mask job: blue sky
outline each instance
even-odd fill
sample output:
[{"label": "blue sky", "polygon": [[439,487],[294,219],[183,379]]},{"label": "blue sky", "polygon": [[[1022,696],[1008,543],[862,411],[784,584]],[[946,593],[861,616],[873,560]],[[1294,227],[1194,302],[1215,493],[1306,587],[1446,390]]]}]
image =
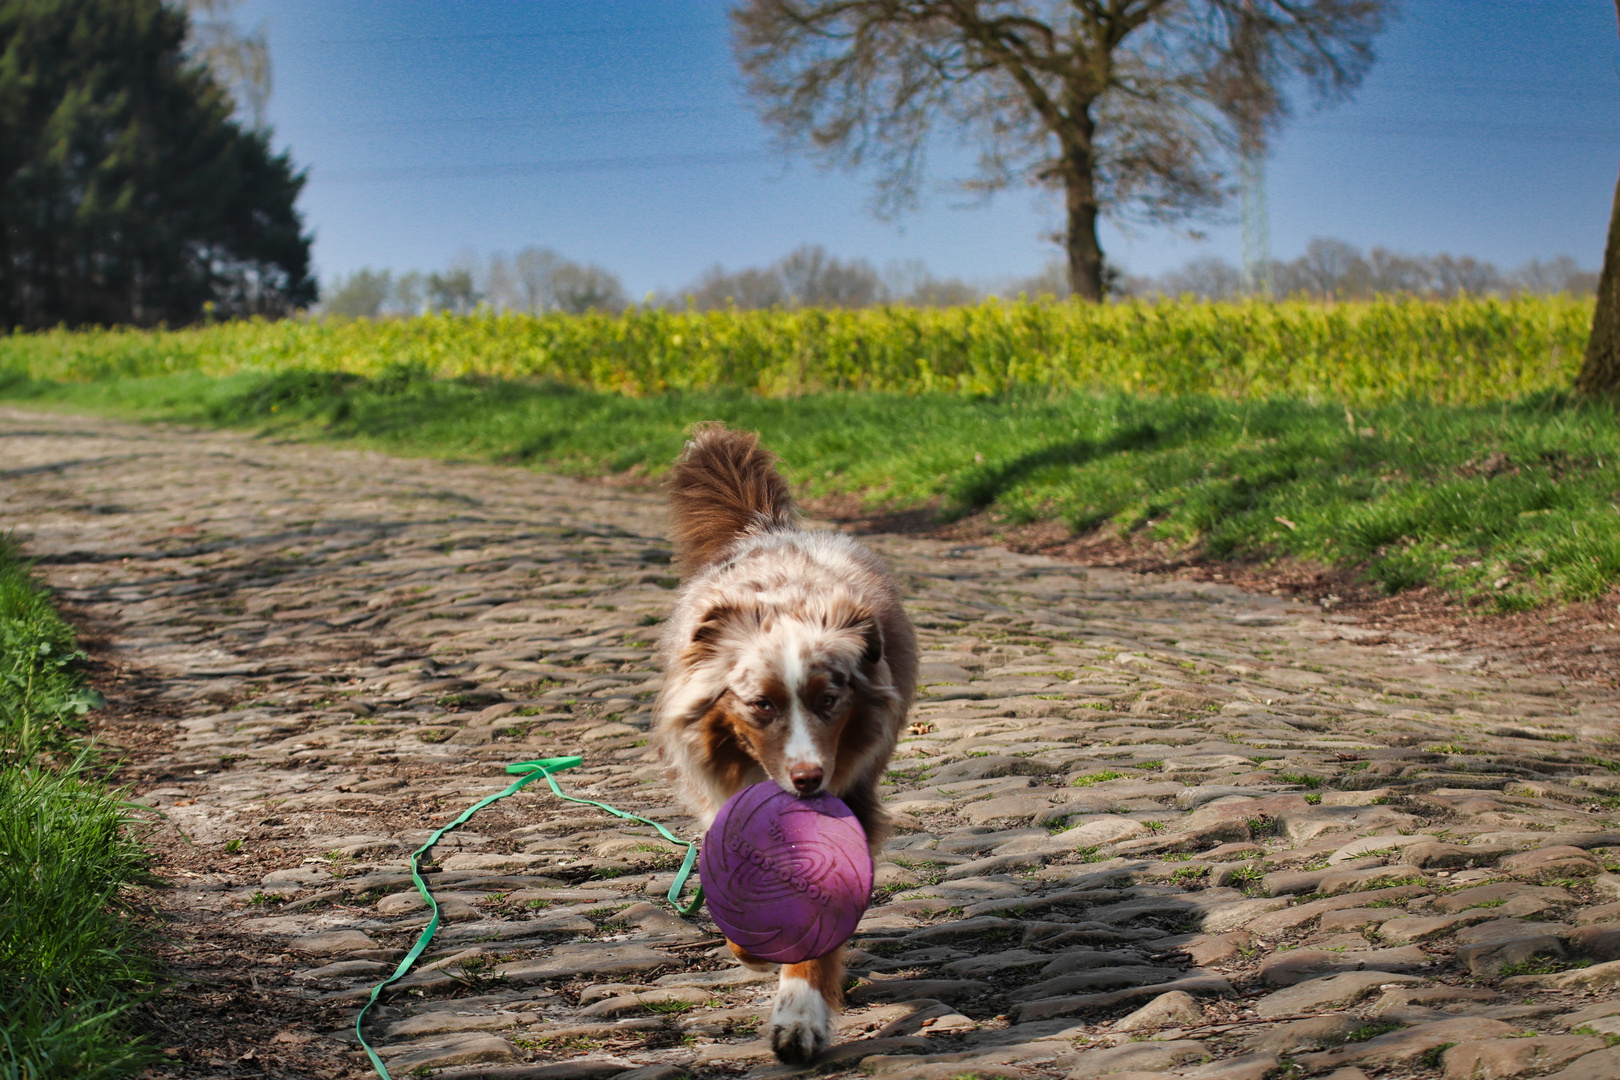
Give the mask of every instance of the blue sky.
[{"label": "blue sky", "polygon": [[[728,46],[725,2],[717,0],[246,0],[238,21],[268,29],[276,84],[269,112],[276,139],[311,178],[302,199],[322,279],[363,267],[433,269],[458,256],[540,245],[614,270],[634,295],[688,283],[708,265],[761,265],[806,242],[876,264],[920,259],[936,274],[990,283],[1035,272],[1056,254],[1057,206],[1049,195],[1018,189],[970,206],[948,188],[950,160],[941,160],[940,189],[919,212],[888,224],[867,213],[868,176],[829,172],[773,152],[740,87]],[[1598,264],[1620,157],[1620,46],[1612,0],[1405,0],[1403,17],[1378,41],[1380,60],[1351,104],[1302,113],[1286,128],[1267,167],[1273,253],[1288,259],[1319,234],[1414,253],[1467,252],[1509,268],[1531,258],[1570,253],[1588,268]],[[1154,273],[1207,253],[1238,261],[1238,229],[1204,224],[1205,241],[1168,229],[1104,227],[1108,256],[1133,273]]]}]

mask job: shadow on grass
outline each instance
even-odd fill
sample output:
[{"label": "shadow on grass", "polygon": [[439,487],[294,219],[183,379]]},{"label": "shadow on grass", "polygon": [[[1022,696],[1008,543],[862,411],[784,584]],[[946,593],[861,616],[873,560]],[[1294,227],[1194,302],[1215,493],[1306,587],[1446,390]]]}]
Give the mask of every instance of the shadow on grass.
[{"label": "shadow on grass", "polygon": [[693,421],[717,420],[761,433],[801,496],[817,503],[868,506],[880,514],[950,519],[989,510],[995,523],[1059,522],[1077,534],[1114,527],[1125,538],[1244,562],[1282,557],[1347,568],[1393,592],[1424,585],[1500,609],[1600,596],[1620,582],[1620,431],[1613,406],[1550,392],[1484,407],[1402,402],[1352,412],[1334,402],[1022,392],[987,398],[842,392],[769,399],[739,389],[629,396],[524,379],[436,378],[420,365],[398,365],[369,376],[307,369],[50,384],[0,372],[0,397],[63,403],[110,413],[244,428],[284,437],[352,442],[388,452],[513,463],[579,477],[655,478],[676,457]]},{"label": "shadow on grass", "polygon": [[1006,491],[1018,485],[1040,470],[1061,465],[1081,466],[1097,459],[1130,450],[1141,450],[1152,446],[1161,439],[1161,430],[1152,423],[1138,423],[1128,427],[1103,440],[1080,438],[1053,444],[1027,452],[1007,461],[969,469],[951,487],[949,495],[958,515],[987,507]]}]

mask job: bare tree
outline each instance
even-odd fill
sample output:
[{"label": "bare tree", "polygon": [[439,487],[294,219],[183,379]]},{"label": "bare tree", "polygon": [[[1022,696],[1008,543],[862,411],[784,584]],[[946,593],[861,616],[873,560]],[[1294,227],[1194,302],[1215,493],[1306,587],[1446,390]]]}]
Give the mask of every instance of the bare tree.
[{"label": "bare tree", "polygon": [[1581,268],[1572,256],[1560,255],[1544,262],[1535,258],[1511,273],[1508,280],[1514,291],[1548,295],[1562,293],[1577,296],[1595,294],[1599,275]]},{"label": "bare tree", "polygon": [[1494,264],[1467,256],[1454,256],[1443,254],[1432,259],[1433,273],[1432,293],[1442,298],[1449,298],[1465,294],[1478,296],[1501,291],[1503,283],[1501,275]]},{"label": "bare tree", "polygon": [[480,290],[493,309],[499,312],[523,310],[520,286],[510,261],[504,253],[498,252],[490,256],[482,271],[480,279]]},{"label": "bare tree", "polygon": [[[1037,274],[1022,278],[1016,278],[1008,283],[1001,295],[1012,297],[1022,296],[1032,299],[1047,297],[1062,300],[1071,297],[1072,291],[1067,265],[1061,261],[1049,261]],[[1129,286],[1145,284],[1141,279],[1127,278],[1124,282],[1128,287],[1124,290],[1127,295],[1136,295]]]},{"label": "bare tree", "polygon": [[1244,281],[1241,271],[1219,258],[1206,257],[1190,261],[1177,271],[1172,271],[1161,276],[1159,286],[1164,294],[1173,298],[1189,294],[1210,300],[1230,300],[1245,294]]},{"label": "bare tree", "polygon": [[781,277],[790,304],[797,306],[861,307],[880,302],[886,297],[880,274],[865,260],[853,259],[847,262],[828,255],[824,248],[818,245],[800,247],[778,262],[776,268]]},{"label": "bare tree", "polygon": [[1290,109],[1285,87],[1299,81],[1317,101],[1340,98],[1356,86],[1373,59],[1371,42],[1396,0],[741,0],[733,10],[734,48],[751,92],[785,149],[807,148],[828,164],[878,169],[876,209],[886,215],[915,205],[924,181],[928,145],[937,123],[979,150],[979,167],[964,185],[983,194],[1023,181],[1064,191],[1067,268],[1075,295],[1094,301],[1104,296],[1104,265],[1096,228],[1101,213],[1170,222],[1217,209],[1228,196],[1228,166],[1242,130],[1247,149],[1275,128]]},{"label": "bare tree", "polygon": [[1296,274],[1304,291],[1324,298],[1345,297],[1355,294],[1357,281],[1364,264],[1360,250],[1349,244],[1335,239],[1313,238],[1296,264]]},{"label": "bare tree", "polygon": [[518,308],[532,315],[538,315],[552,307],[554,302],[551,286],[552,275],[563,260],[555,251],[530,246],[519,251],[513,259],[514,283]]},{"label": "bare tree", "polygon": [[230,15],[231,10],[240,4],[241,0],[184,0],[190,21],[189,51],[209,68],[221,84],[230,90],[239,107],[247,113],[254,127],[262,129],[272,86],[272,77],[266,32],[263,23],[245,35],[237,29]]},{"label": "bare tree", "polygon": [[[1407,295],[1446,300],[1461,295],[1590,294],[1596,286],[1596,274],[1582,269],[1572,257],[1563,254],[1546,261],[1533,260],[1504,276],[1492,263],[1464,255],[1407,255],[1376,246],[1367,254],[1340,239],[1313,238],[1299,258],[1273,264],[1272,271],[1280,295],[1328,300],[1363,300],[1380,296]],[[1127,277],[1120,291],[1125,295],[1142,298],[1192,296],[1213,300],[1236,298],[1244,293],[1240,271],[1219,259],[1204,257],[1153,277]]]},{"label": "bare tree", "polygon": [[429,311],[440,311],[458,315],[466,315],[473,311],[482,297],[479,293],[471,270],[465,266],[452,268],[443,273],[430,273],[426,278],[427,306]]},{"label": "bare tree", "polygon": [[319,308],[323,313],[353,318],[375,319],[380,315],[393,289],[392,274],[386,270],[379,272],[365,267],[345,277],[337,277],[330,287],[323,290],[324,296]]},{"label": "bare tree", "polygon": [[944,307],[977,302],[982,297],[975,287],[958,279],[935,279],[920,260],[891,263],[881,275],[864,259],[841,260],[828,254],[823,248],[806,244],[766,267],[727,272],[718,264],[704,272],[695,283],[678,293],[687,304],[700,310],[734,308],[752,310],[799,306],[858,307],[886,303]]},{"label": "bare tree", "polygon": [[774,266],[763,269],[750,268],[728,273],[721,265],[715,265],[704,272],[693,286],[685,290],[686,302],[699,310],[720,310],[733,307],[744,310],[762,310],[786,305],[788,297],[780,274]]},{"label": "bare tree", "polygon": [[400,274],[395,278],[391,295],[391,311],[406,316],[415,316],[424,312],[427,301],[425,293],[426,287],[424,276],[420,271],[413,270]]},{"label": "bare tree", "polygon": [[883,275],[883,290],[889,301],[921,307],[949,307],[973,304],[982,299],[980,290],[968,282],[956,277],[942,279],[934,277],[922,261],[913,259],[890,263],[885,268]]},{"label": "bare tree", "polygon": [[571,314],[581,314],[592,311],[616,313],[629,306],[629,299],[618,276],[598,266],[574,263],[564,260],[555,267],[549,277],[550,302],[558,310]]},{"label": "bare tree", "polygon": [[1433,275],[1428,259],[1411,257],[1380,247],[1374,247],[1367,257],[1368,269],[1367,278],[1373,294],[1426,293],[1432,288]]},{"label": "bare tree", "polygon": [[555,311],[576,314],[592,311],[620,312],[630,304],[619,277],[599,266],[572,262],[549,248],[527,247],[510,257],[499,251],[482,260],[471,248],[458,255],[445,273],[427,275],[428,308],[466,315],[484,304],[496,312],[522,312],[533,315]]},{"label": "bare tree", "polygon": [[[1597,290],[1597,300],[1592,327],[1582,368],[1577,377],[1576,390],[1591,395],[1620,396],[1620,182],[1617,183]],[[1616,0],[1617,18],[1620,18],[1620,0]]]}]

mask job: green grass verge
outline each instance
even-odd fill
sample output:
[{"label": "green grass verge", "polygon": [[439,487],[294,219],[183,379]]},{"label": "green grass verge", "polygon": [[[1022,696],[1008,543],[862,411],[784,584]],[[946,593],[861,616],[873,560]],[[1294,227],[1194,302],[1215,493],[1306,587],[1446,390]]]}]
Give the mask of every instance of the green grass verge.
[{"label": "green grass verge", "polygon": [[0,767],[31,762],[43,754],[71,752],[80,745],[87,711],[102,704],[99,695],[85,685],[78,666],[84,655],[78,648],[73,631],[59,616],[46,593],[37,586],[9,540],[0,536]]},{"label": "green grass verge", "polygon": [[149,993],[154,971],[144,947],[141,921],[128,905],[131,887],[145,880],[146,856],[120,793],[85,772],[90,757],[82,733],[84,712],[99,701],[83,683],[73,631],[58,615],[9,540],[0,537],[0,1079],[116,1078],[137,1072],[153,1059],[152,1051],[133,1036],[128,1012]]},{"label": "green grass verge", "polygon": [[1206,396],[1145,397],[1116,393],[972,397],[938,394],[821,393],[786,399],[735,392],[671,393],[636,398],[537,382],[434,378],[421,368],[396,367],[373,377],[330,371],[247,372],[215,378],[195,373],[62,384],[0,374],[0,397],[114,414],[253,429],[286,437],[339,440],[397,453],[517,463],[582,476],[629,472],[651,478],[668,466],[693,421],[721,420],[761,432],[805,497],[856,495],[871,507],[935,507],[943,518],[982,510],[1007,523],[1058,521],[1077,531],[1102,529],[1197,547],[1212,557],[1248,560],[1287,558],[1356,567],[1390,592],[1430,584],[1496,610],[1599,597],[1620,578],[1620,433],[1613,408],[1547,392],[1479,407],[1402,401],[1362,409],[1290,399],[1242,402]]}]

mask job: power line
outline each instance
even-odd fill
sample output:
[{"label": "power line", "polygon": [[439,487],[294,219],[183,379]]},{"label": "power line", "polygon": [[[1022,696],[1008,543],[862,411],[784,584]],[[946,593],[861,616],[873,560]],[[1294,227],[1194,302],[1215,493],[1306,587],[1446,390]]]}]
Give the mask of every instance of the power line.
[{"label": "power line", "polygon": [[[1498,142],[1530,141],[1578,144],[1620,141],[1620,131],[1598,127],[1555,125],[1525,122],[1454,120],[1420,120],[1392,121],[1380,118],[1329,118],[1320,115],[1301,119],[1288,126],[1290,131],[1312,130],[1404,135],[1416,137],[1459,138]],[[601,127],[617,127],[610,122],[688,116],[742,116],[748,113],[744,107],[709,105],[701,106],[611,110],[583,110],[524,116],[408,117],[392,119],[300,125],[300,132],[321,131],[353,132],[435,128],[520,129],[587,121],[607,121]]]},{"label": "power line", "polygon": [[[575,110],[524,115],[476,115],[461,117],[408,117],[301,125],[301,130],[353,131],[436,128],[467,126],[520,128],[584,120],[635,120],[643,118],[709,115],[749,115],[749,110],[743,105],[695,105],[691,106],[622,109]],[[1476,97],[1489,93],[1489,88],[1468,88],[1444,87],[1441,91]],[[1316,123],[1316,116],[1300,119],[1299,124]],[[1466,123],[1470,121],[1434,121],[1434,123]],[[1579,129],[1584,132],[1601,133],[1601,129]],[[1592,95],[1587,93],[1582,100],[1592,100]],[[1493,121],[1492,128],[1501,127]]]},{"label": "power line", "polygon": [[1362,90],[1365,97],[1393,91],[1401,95],[1425,98],[1448,98],[1487,99],[1532,102],[1573,101],[1594,105],[1612,105],[1620,100],[1620,79],[1613,83],[1582,87],[1564,86],[1549,86],[1540,88],[1480,85],[1428,84],[1419,83],[1395,84],[1385,83]]},{"label": "power line", "polygon": [[1367,120],[1352,120],[1338,121],[1313,120],[1299,124],[1293,131],[1320,131],[1402,136],[1418,138],[1450,138],[1510,145],[1526,142],[1545,142],[1571,144],[1613,144],[1620,141],[1620,130],[1575,126],[1474,121],[1415,121],[1395,122],[1377,119]]},{"label": "power line", "polygon": [[681,32],[722,29],[725,24],[711,22],[626,25],[594,27],[565,30],[552,30],[525,32],[500,32],[309,39],[276,40],[272,43],[278,48],[289,46],[332,46],[355,45],[543,40],[624,34]]},{"label": "power line", "polygon": [[722,106],[693,106],[613,110],[584,110],[520,116],[404,117],[396,119],[344,122],[301,126],[301,130],[326,130],[349,131],[460,127],[535,127],[564,121],[630,119],[709,114],[741,113],[747,110]]},{"label": "power line", "polygon": [[[419,116],[306,125],[301,130],[328,130],[355,131],[409,128],[469,126],[496,127],[525,127],[540,126],[561,121],[633,119],[658,116],[735,115],[749,112],[743,105],[693,105],[689,106],[578,110],[518,115],[488,115],[424,117]],[[1396,84],[1382,83],[1383,89],[1396,88],[1414,91],[1429,96],[1465,96],[1474,98],[1496,94],[1528,100],[1536,99],[1540,91],[1553,91],[1596,104],[1606,95],[1593,94],[1591,85],[1514,83],[1455,85],[1408,81]],[[1620,81],[1611,90],[1620,103]],[[1299,119],[1298,124],[1311,124],[1317,117]],[[1587,134],[1598,129],[1580,129]]]},{"label": "power line", "polygon": [[565,175],[670,168],[719,166],[755,163],[769,160],[770,156],[758,151],[676,154],[555,161],[517,162],[462,166],[406,166],[332,171],[311,176],[312,182],[341,183],[452,179],[473,179],[515,177],[538,175]]},{"label": "power line", "polygon": [[[423,165],[320,171],[311,175],[311,183],[362,183],[505,178],[546,175],[579,175],[672,168],[720,167],[760,163],[777,159],[775,155],[757,151],[720,152],[688,154],[669,154],[451,166]],[[1311,130],[1426,138],[1449,138],[1511,146],[1516,143],[1539,142],[1610,145],[1620,141],[1620,132],[1595,129],[1532,129],[1513,138],[1502,138],[1498,125],[1478,125],[1483,128],[1495,128],[1498,133],[1463,131],[1451,124],[1318,124],[1311,125]]]}]

